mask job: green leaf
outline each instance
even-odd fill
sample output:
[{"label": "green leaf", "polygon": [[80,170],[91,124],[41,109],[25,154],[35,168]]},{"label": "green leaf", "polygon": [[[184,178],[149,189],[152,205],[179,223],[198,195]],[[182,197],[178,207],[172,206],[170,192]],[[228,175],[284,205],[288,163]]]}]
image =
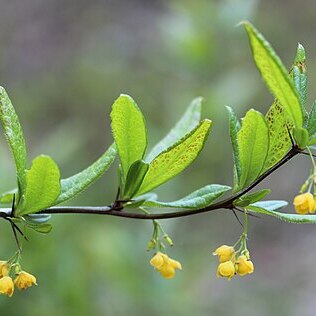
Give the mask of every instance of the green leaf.
[{"label": "green leaf", "polygon": [[126,182],[124,190],[123,199],[129,199],[133,197],[137,192],[140,187],[147,172],[149,167],[149,164],[144,162],[143,160],[140,160],[133,163],[130,168],[127,175]]},{"label": "green leaf", "polygon": [[58,197],[60,193],[60,173],[58,167],[51,157],[42,155],[35,158],[32,163],[31,169],[27,170],[26,177],[26,188],[24,198],[24,202],[21,210],[18,210],[18,215],[24,215],[34,213],[38,211],[43,210],[57,203],[54,203]]},{"label": "green leaf", "polygon": [[271,190],[269,189],[264,189],[256,192],[244,195],[235,201],[234,200],[234,205],[237,206],[244,207],[249,205],[250,204],[257,202],[261,200],[271,192]]},{"label": "green leaf", "polygon": [[241,170],[241,175],[239,189],[241,189],[247,186],[257,179],[260,175],[264,165],[268,151],[269,143],[268,128],[264,118],[261,113],[251,109],[246,114],[246,115],[242,121],[242,126],[238,134],[239,154]]},{"label": "green leaf", "polygon": [[310,136],[310,138],[315,138],[316,134],[316,101],[314,101],[312,107],[311,112],[310,112],[307,124],[307,127],[306,127]]},{"label": "green leaf", "polygon": [[244,26],[247,32],[252,49],[254,60],[265,82],[276,99],[278,99],[287,112],[294,123],[295,127],[302,127],[303,121],[302,110],[298,94],[290,77],[280,59],[276,54],[271,46],[259,32],[255,29],[253,25],[248,22],[243,22]]},{"label": "green leaf", "polygon": [[29,223],[25,224],[30,228],[37,232],[44,234],[46,234],[50,232],[51,232],[52,228],[52,225],[48,223],[44,223],[35,225],[33,225]]},{"label": "green leaf", "polygon": [[118,151],[123,171],[124,179],[126,179],[127,173],[132,163],[143,158],[147,145],[147,135],[145,123],[145,120],[142,113],[133,99],[127,95],[121,95],[113,104],[111,113],[112,127],[112,131]]},{"label": "green leaf", "polygon": [[114,160],[116,156],[116,147],[113,143],[104,154],[96,161],[91,165],[82,171],[68,178],[61,180],[61,193],[57,199],[55,204],[59,204],[73,198],[77,195],[83,191],[92,184],[110,167]]},{"label": "green leaf", "polygon": [[234,189],[238,188],[239,183],[241,175],[241,169],[239,155],[238,139],[237,138],[238,133],[241,127],[239,122],[232,108],[228,106],[225,107],[227,108],[229,115],[229,126],[230,138],[233,150],[234,171]]},{"label": "green leaf", "polygon": [[137,208],[140,206],[142,206],[145,201],[149,200],[153,201],[157,200],[158,195],[155,193],[151,192],[149,193],[145,193],[147,194],[140,195],[136,197],[130,202],[128,202],[125,206],[125,207],[130,208]]},{"label": "green leaf", "polygon": [[306,62],[306,56],[304,47],[300,44],[298,44],[297,51],[294,64],[293,66],[292,73],[294,85],[298,93],[304,116],[307,114],[306,111],[307,88]]},{"label": "green leaf", "polygon": [[288,118],[288,115],[283,106],[276,99],[268,111],[265,118],[268,126],[269,134],[269,148],[267,156],[263,170],[263,172],[269,169],[282,159],[288,151],[291,146],[291,142],[288,130],[292,128]]},{"label": "green leaf", "polygon": [[294,128],[293,133],[293,135],[297,144],[300,149],[305,149],[308,144],[309,139],[309,135],[307,130],[303,128]]},{"label": "green leaf", "polygon": [[45,223],[51,219],[51,214],[28,214],[30,215],[25,215],[24,218],[27,222],[33,225],[36,225]]},{"label": "green leaf", "polygon": [[160,154],[150,163],[148,171],[140,188],[138,193],[141,194],[148,192],[174,177],[191,164],[197,157],[202,150],[210,130],[211,124],[210,120],[205,119],[194,129],[175,144]]},{"label": "green leaf", "polygon": [[0,195],[0,203],[5,204],[10,204],[10,205],[12,204],[14,195],[17,195],[18,193],[18,191],[16,187],[15,189],[13,189],[9,191],[5,192]]},{"label": "green leaf", "polygon": [[18,117],[12,104],[4,88],[0,86],[0,119],[3,126],[5,135],[14,158],[17,172],[18,184],[21,191],[21,195],[24,193],[26,185],[25,172],[27,165],[27,160],[26,147],[22,128],[19,121]]},{"label": "green leaf", "polygon": [[284,207],[288,205],[288,203],[284,201],[266,201],[262,202],[258,202],[248,206],[247,209],[254,212],[268,215],[273,216],[281,220],[292,223],[316,223],[316,215],[304,215],[294,214],[282,213],[275,211],[277,210]]},{"label": "green leaf", "polygon": [[152,200],[146,201],[143,204],[143,206],[150,207],[163,207],[176,208],[193,209],[197,209],[205,207],[209,205],[221,196],[227,191],[231,189],[229,186],[213,184],[214,185],[208,185],[195,191],[181,199],[171,202],[164,202]]},{"label": "green leaf", "polygon": [[172,128],[168,134],[158,143],[154,147],[151,151],[147,156],[145,160],[150,163],[156,156],[182,138],[186,134],[199,124],[201,117],[202,104],[203,98],[199,97],[193,100],[181,118],[177,123],[174,128]]}]

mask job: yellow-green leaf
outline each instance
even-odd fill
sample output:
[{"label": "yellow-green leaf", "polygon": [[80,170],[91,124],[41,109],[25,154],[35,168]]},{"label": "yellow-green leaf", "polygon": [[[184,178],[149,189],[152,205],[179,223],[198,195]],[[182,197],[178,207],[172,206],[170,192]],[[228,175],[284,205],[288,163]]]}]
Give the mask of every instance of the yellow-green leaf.
[{"label": "yellow-green leaf", "polygon": [[254,26],[248,22],[243,23],[248,35],[252,49],[253,57],[262,77],[272,93],[280,102],[289,114],[290,117],[296,127],[302,127],[303,121],[302,109],[301,108],[299,96],[290,77],[280,59],[270,45]]},{"label": "yellow-green leaf", "polygon": [[274,102],[268,111],[265,118],[268,126],[269,134],[269,148],[267,156],[263,170],[263,172],[269,169],[282,159],[287,152],[291,146],[291,142],[288,130],[291,130],[291,124],[289,120],[288,115],[284,108],[277,99]]},{"label": "yellow-green leaf", "polygon": [[192,163],[196,158],[202,149],[209,133],[212,121],[205,119],[194,129],[178,142],[161,153],[150,163],[148,171],[138,192],[138,194],[142,194],[153,189],[174,177]]}]

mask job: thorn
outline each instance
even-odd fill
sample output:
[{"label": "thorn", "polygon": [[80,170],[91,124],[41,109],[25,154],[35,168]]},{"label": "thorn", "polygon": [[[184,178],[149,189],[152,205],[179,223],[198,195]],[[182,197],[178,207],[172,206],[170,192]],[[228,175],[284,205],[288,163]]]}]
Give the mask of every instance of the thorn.
[{"label": "thorn", "polygon": [[13,199],[11,209],[11,217],[15,217],[15,194],[13,194]]},{"label": "thorn", "polygon": [[118,187],[118,188],[115,200],[116,202],[119,198],[120,194],[120,187]]},{"label": "thorn", "polygon": [[235,209],[231,209],[235,217],[241,226],[243,227],[243,224],[238,217],[236,213]]},{"label": "thorn", "polygon": [[286,125],[287,129],[290,139],[292,146],[292,148],[295,147],[295,143],[292,136],[290,131],[288,125]]},{"label": "thorn", "polygon": [[22,251],[17,235],[15,227],[13,222],[11,221],[10,220],[12,230],[13,230],[14,235],[17,246],[20,252]]},{"label": "thorn", "polygon": [[[248,214],[247,212],[248,216],[254,217],[259,219],[262,217],[259,216],[248,212]],[[235,207],[235,210],[240,212],[244,213],[244,210],[243,210],[239,208]]]},{"label": "thorn", "polygon": [[[310,156],[310,154],[306,152],[301,151],[300,153],[304,155],[306,155]],[[316,155],[314,154],[311,155],[315,158],[316,158]]]}]

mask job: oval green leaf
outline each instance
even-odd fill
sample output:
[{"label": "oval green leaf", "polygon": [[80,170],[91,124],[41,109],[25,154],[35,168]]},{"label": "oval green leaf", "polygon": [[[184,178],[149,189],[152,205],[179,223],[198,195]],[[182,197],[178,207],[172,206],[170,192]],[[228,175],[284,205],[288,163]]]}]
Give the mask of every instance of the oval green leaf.
[{"label": "oval green leaf", "polygon": [[18,117],[12,104],[4,88],[0,86],[0,119],[3,126],[5,135],[14,158],[15,163],[17,172],[18,184],[21,191],[21,195],[24,193],[26,185],[25,173],[27,166],[27,157],[25,141],[22,128],[19,121]]},{"label": "oval green leaf", "polygon": [[145,123],[145,120],[142,113],[134,100],[130,96],[122,94],[113,104],[111,113],[112,127],[112,131],[115,142],[117,146],[118,152],[120,159],[124,176],[126,180],[127,173],[132,163],[143,158],[147,145],[147,135]]},{"label": "oval green leaf", "polygon": [[17,215],[24,215],[34,213],[45,209],[55,204],[55,202],[58,197],[60,193],[60,173],[57,165],[51,157],[42,155],[35,158],[32,163],[31,169],[27,170],[26,177],[26,187],[25,194],[23,200],[22,209],[18,211]]},{"label": "oval green leaf", "polygon": [[268,128],[264,118],[261,113],[251,109],[246,114],[246,115],[242,121],[242,126],[238,134],[239,155],[241,170],[241,175],[239,189],[241,189],[249,185],[259,177],[263,168],[266,158],[269,146],[269,141]]}]

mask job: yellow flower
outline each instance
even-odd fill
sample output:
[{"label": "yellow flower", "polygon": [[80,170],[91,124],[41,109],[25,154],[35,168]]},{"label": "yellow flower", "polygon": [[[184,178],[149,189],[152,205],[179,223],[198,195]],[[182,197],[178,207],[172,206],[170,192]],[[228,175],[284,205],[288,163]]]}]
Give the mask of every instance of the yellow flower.
[{"label": "yellow flower", "polygon": [[223,245],[219,247],[213,252],[213,255],[217,255],[219,258],[220,263],[226,262],[231,260],[234,256],[235,255],[235,251],[233,247],[231,246]]},{"label": "yellow flower", "polygon": [[166,254],[159,252],[157,252],[155,256],[150,260],[150,263],[164,278],[169,279],[173,278],[175,275],[175,270],[178,269],[182,269],[181,263],[173,259],[169,258]]},{"label": "yellow flower", "polygon": [[0,278],[1,278],[8,275],[9,271],[9,265],[7,261],[0,261]]},{"label": "yellow flower", "polygon": [[293,204],[295,209],[298,214],[301,214],[314,213],[316,209],[316,204],[313,195],[310,193],[306,193],[298,195],[294,198]]},{"label": "yellow flower", "polygon": [[23,290],[33,285],[37,285],[35,276],[24,271],[21,271],[17,276],[14,281],[14,284],[21,290]]},{"label": "yellow flower", "polygon": [[5,276],[0,279],[0,294],[7,295],[10,297],[12,297],[14,290],[14,285],[12,280],[11,277],[7,276]]},{"label": "yellow flower", "polygon": [[227,262],[220,263],[217,270],[217,277],[227,277],[229,281],[235,274],[235,266],[233,262],[231,261],[225,261]]},{"label": "yellow flower", "polygon": [[254,266],[252,261],[248,259],[247,258],[245,255],[242,255],[238,257],[237,264],[237,272],[240,276],[244,276],[244,275],[253,273],[254,271]]}]

